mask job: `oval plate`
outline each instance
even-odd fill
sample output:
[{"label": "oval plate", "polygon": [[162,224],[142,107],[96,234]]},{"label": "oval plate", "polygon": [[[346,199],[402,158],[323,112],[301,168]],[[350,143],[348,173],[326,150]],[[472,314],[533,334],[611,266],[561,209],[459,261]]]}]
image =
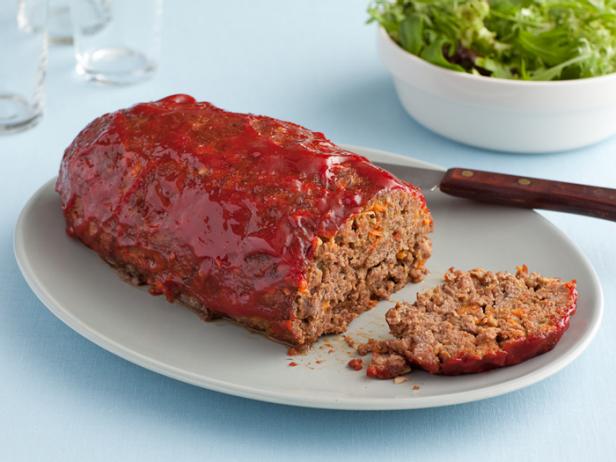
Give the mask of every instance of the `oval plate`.
[{"label": "oval plate", "polygon": [[[352,323],[348,335],[357,341],[388,336],[383,313],[398,300],[414,300],[417,291],[439,283],[441,277],[451,265],[465,270],[474,267],[513,271],[516,265],[524,263],[533,271],[566,279],[577,279],[580,296],[577,312],[569,329],[554,350],[519,365],[479,374],[453,377],[432,376],[415,370],[404,384],[369,379],[345,366],[353,351],[340,336],[324,338],[306,355],[289,357],[285,346],[270,341],[227,321],[203,322],[189,310],[124,283],[97,255],[65,234],[59,199],[51,180],[37,191],[24,208],[17,222],[14,243],[17,261],[26,280],[39,299],[59,318],[77,332],[103,348],[131,362],[173,378],[212,390],[254,399],[284,404],[334,409],[365,410],[413,409],[462,403],[500,395],[531,385],[557,372],[576,358],[588,345],[598,329],[602,315],[602,291],[597,277],[589,262],[566,236],[540,215],[532,211],[490,206],[448,197],[437,191],[426,195],[435,220],[434,253],[428,264],[431,274],[420,284],[411,284]],[[406,157],[360,147],[347,147],[373,160],[439,169],[434,166]]]}]

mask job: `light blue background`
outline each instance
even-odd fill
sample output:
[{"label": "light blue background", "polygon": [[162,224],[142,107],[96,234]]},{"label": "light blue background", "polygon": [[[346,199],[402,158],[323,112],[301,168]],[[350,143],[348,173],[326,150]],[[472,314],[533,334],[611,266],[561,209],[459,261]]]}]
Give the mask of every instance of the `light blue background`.
[{"label": "light blue background", "polygon": [[458,406],[417,411],[360,413],[312,410],[261,403],[210,392],[160,376],[118,358],[83,339],[52,316],[32,294],[19,273],[12,252],[12,234],[17,215],[28,197],[57,171],[63,149],[86,123],[103,112],[183,91],[231,110],[256,112],[291,120],[324,132],[335,141],[390,150],[448,166],[459,165],[616,186],[616,138],[585,150],[556,155],[526,156],[490,153],[452,143],[421,128],[402,111],[391,83],[375,52],[375,29],[365,26],[365,1],[319,0],[220,1],[194,2],[174,0],[166,3],[162,66],[154,80],[134,87],[111,88],[82,83],[74,76],[71,49],[51,48],[46,116],[38,127],[25,133],[0,138],[0,452],[1,461],[258,460],[376,460],[543,461],[616,460],[616,361],[615,316],[616,284],[616,223],[552,213],[547,215],[577,243],[595,266],[605,290],[606,314],[599,335],[587,351],[564,371],[537,385],[499,398]]}]

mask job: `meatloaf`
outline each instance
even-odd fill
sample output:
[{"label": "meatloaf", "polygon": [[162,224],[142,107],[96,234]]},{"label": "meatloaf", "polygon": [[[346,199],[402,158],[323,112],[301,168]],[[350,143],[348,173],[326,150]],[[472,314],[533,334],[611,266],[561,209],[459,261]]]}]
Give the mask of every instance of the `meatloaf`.
[{"label": "meatloaf", "polygon": [[454,375],[484,371],[494,368],[516,364],[552,349],[568,327],[570,318],[575,313],[577,296],[575,281],[564,282],[558,279],[544,277],[536,273],[529,274],[526,266],[520,266],[516,274],[475,269],[467,272],[451,269],[445,274],[443,285],[418,294],[415,304],[399,303],[386,313],[386,320],[395,339],[382,341],[372,341],[359,347],[360,354],[374,353],[366,374],[376,378],[391,378],[408,372],[412,366],[417,366],[433,374]]},{"label": "meatloaf", "polygon": [[65,152],[56,186],[66,220],[67,234],[82,241],[134,284],[148,284],[151,294],[164,294],[169,301],[178,300],[208,319],[224,316],[293,346],[309,345],[322,335],[342,332],[353,318],[410,281],[419,282],[426,274],[425,263],[431,252],[432,219],[420,190],[370,163],[367,159],[336,146],[320,133],[268,117],[228,112],[186,95],[174,95],[155,102],[141,104],[96,118],[79,134]]}]

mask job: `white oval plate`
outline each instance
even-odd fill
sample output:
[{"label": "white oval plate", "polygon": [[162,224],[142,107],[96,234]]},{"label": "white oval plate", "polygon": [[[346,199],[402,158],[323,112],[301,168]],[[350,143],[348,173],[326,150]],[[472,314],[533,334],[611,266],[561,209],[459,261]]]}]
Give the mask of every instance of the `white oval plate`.
[{"label": "white oval plate", "polygon": [[[136,364],[173,378],[209,389],[253,399],[300,406],[355,410],[411,409],[462,403],[500,395],[535,383],[555,373],[572,361],[586,348],[599,327],[602,314],[602,292],[597,276],[587,260],[570,240],[548,221],[533,211],[494,207],[448,197],[438,192],[429,193],[428,202],[435,218],[434,255],[429,261],[430,276],[421,284],[408,286],[352,323],[348,334],[357,340],[388,335],[383,313],[398,299],[414,300],[416,291],[437,283],[450,265],[465,269],[478,266],[493,270],[511,270],[525,262],[531,270],[566,279],[577,279],[580,296],[578,310],[568,331],[554,350],[516,366],[474,375],[451,377],[432,376],[420,371],[412,372],[403,384],[369,379],[345,366],[352,352],[340,336],[322,339],[307,355],[288,358],[285,346],[270,341],[227,321],[203,322],[189,310],[126,284],[94,253],[65,234],[59,199],[53,188],[53,179],[39,189],[25,206],[17,222],[14,243],[17,261],[26,280],[39,299],[59,318],[74,330],[98,345]],[[372,160],[437,168],[409,158],[365,148],[348,147]]]}]

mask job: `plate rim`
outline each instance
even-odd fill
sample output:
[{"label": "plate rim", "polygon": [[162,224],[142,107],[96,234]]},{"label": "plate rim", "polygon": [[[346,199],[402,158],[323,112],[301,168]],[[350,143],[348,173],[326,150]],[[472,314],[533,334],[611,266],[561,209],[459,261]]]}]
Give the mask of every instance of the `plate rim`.
[{"label": "plate rim", "polygon": [[[23,229],[26,216],[33,204],[55,181],[55,177],[46,182],[33,193],[23,207],[16,222],[13,235],[13,250],[18,267],[31,290],[50,312],[77,333],[98,346],[136,365],[176,380],[213,391],[255,400],[278,404],[321,409],[370,411],[420,409],[461,404],[495,397],[530,386],[555,374],[575,360],[584,352],[596,335],[601,325],[604,313],[604,296],[599,277],[588,258],[564,232],[541,214],[533,211],[552,231],[557,233],[578,255],[585,266],[593,289],[597,297],[596,312],[580,339],[567,354],[557,357],[549,363],[527,374],[498,383],[468,390],[433,396],[410,396],[406,398],[365,398],[351,397],[347,399],[315,399],[286,393],[272,392],[210,377],[205,377],[160,361],[132,349],[86,325],[70,311],[63,308],[45,286],[38,280],[24,251]],[[350,145],[340,145],[351,151],[367,152],[385,155],[400,165],[412,165],[444,171],[443,167],[408,156],[372,148]]]}]

